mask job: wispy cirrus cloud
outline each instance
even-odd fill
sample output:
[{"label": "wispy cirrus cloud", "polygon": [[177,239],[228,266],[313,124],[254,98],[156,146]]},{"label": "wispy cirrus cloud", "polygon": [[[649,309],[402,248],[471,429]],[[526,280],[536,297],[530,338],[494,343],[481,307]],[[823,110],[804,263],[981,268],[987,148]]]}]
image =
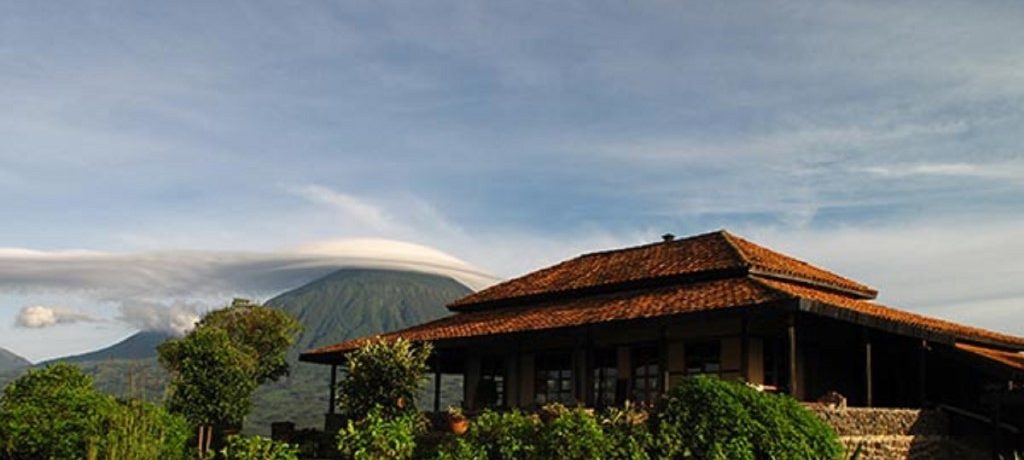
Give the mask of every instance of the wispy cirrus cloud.
[{"label": "wispy cirrus cloud", "polygon": [[969,163],[965,162],[953,163],[929,163],[895,164],[880,166],[875,166],[860,168],[864,172],[873,175],[886,178],[932,177],[962,177],[984,179],[1024,180],[1024,161],[1011,161],[999,163]]}]

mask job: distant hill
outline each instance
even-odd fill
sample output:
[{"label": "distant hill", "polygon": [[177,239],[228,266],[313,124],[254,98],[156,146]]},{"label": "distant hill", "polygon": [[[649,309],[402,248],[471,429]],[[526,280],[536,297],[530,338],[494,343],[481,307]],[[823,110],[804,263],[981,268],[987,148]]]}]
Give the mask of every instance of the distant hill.
[{"label": "distant hill", "polygon": [[32,365],[28,360],[14,353],[0,347],[0,372],[12,371],[18,369],[28,367]]},{"label": "distant hill", "polygon": [[138,360],[157,357],[156,347],[172,336],[168,333],[152,331],[143,331],[132,335],[110,346],[91,352],[48,360],[39,364],[44,365],[60,361],[75,363],[93,362],[115,360]]}]

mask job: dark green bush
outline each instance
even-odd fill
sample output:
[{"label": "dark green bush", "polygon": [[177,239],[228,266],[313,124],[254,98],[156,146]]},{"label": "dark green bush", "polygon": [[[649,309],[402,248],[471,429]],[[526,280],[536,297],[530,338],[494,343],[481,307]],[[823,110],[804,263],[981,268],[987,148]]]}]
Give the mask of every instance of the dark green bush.
[{"label": "dark green bush", "polygon": [[32,370],[7,386],[0,397],[0,457],[11,460],[66,460],[82,458],[91,450],[95,453],[104,435],[107,422],[117,410],[117,402],[111,397],[97,392],[93,387],[92,379],[75,366],[59,362],[45,368]]},{"label": "dark green bush", "polygon": [[631,405],[627,402],[623,408],[610,408],[602,415],[601,424],[609,445],[605,458],[609,460],[648,460],[652,458],[651,451],[654,446],[654,438],[648,425],[648,413]]},{"label": "dark green bush", "polygon": [[564,410],[552,419],[541,428],[538,438],[538,458],[549,459],[578,460],[599,460],[605,458],[610,446],[603,430],[597,419],[590,411],[580,408]]},{"label": "dark green bush", "polygon": [[656,443],[659,456],[671,458],[724,459],[835,459],[842,457],[842,448],[835,434],[826,424],[789,397],[759,392],[739,383],[724,381],[714,377],[700,376],[685,380],[669,392],[660,405],[655,426],[657,433]]},{"label": "dark green bush", "polygon": [[413,458],[417,443],[417,438],[423,435],[427,429],[426,420],[417,412],[409,411],[396,415],[387,415],[381,408],[373,408],[363,419],[356,421],[349,421],[346,427],[340,430],[338,438],[338,447],[344,458],[356,460],[371,460],[375,459],[404,460]]},{"label": "dark green bush", "polygon": [[182,460],[192,457],[187,446],[192,429],[184,418],[169,412],[161,406],[141,401],[132,400],[119,403],[117,410],[112,413],[106,424],[106,431],[96,449],[96,458],[100,460],[146,460],[150,459],[173,460]]},{"label": "dark green bush", "polygon": [[482,458],[474,456],[482,452],[484,458],[491,460],[515,460],[535,458],[538,448],[538,435],[540,428],[540,421],[537,416],[524,414],[516,410],[505,412],[496,412],[488,410],[472,420],[467,434],[455,445],[464,457],[456,456],[446,457],[455,459],[470,458]]},{"label": "dark green bush", "polygon": [[404,339],[386,340],[378,338],[351,352],[346,356],[345,373],[339,385],[340,391],[338,403],[342,413],[354,419],[362,419],[372,410],[383,411],[384,416],[393,416],[403,412],[416,411],[415,400],[425,382],[425,373],[427,369],[427,360],[433,351],[429,343],[417,346]]},{"label": "dark green bush", "polygon": [[220,453],[220,458],[224,460],[298,460],[299,449],[286,443],[274,441],[260,436],[245,437],[241,436],[230,436],[227,441],[227,446]]}]

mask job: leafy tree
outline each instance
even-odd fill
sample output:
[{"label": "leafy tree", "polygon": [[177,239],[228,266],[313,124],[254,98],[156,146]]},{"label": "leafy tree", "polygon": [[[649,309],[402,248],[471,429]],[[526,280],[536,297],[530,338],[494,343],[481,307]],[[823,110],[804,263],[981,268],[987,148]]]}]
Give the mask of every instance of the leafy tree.
[{"label": "leafy tree", "polygon": [[404,339],[388,340],[377,338],[347,355],[344,376],[340,384],[339,405],[342,413],[354,419],[361,419],[379,406],[383,416],[393,416],[408,411],[416,411],[415,398],[425,382],[425,373],[427,369],[427,361],[433,350],[429,343],[417,346]]},{"label": "leafy tree", "polygon": [[97,392],[93,387],[92,379],[76,367],[65,363],[57,363],[42,369],[29,370],[27,374],[6,386],[0,399],[0,445],[3,459],[16,460],[38,460],[42,459],[61,460],[82,458],[91,446],[94,450],[105,430],[105,423],[117,408],[117,403],[112,397]]},{"label": "leafy tree", "polygon": [[257,304],[245,299],[234,299],[229,307],[210,312],[199,321],[196,328],[208,328],[213,327],[225,330],[234,345],[241,350],[256,358],[256,371],[255,378],[258,384],[276,380],[288,374],[287,352],[301,330],[301,325],[295,318],[279,310]]},{"label": "leafy tree", "polygon": [[250,410],[250,396],[257,386],[255,378],[256,364],[253,357],[235,347],[224,330],[217,328],[198,328],[184,338],[167,342],[159,348],[161,363],[173,374],[168,389],[168,407],[174,412],[184,415],[188,421],[198,428],[197,442],[201,458],[209,447],[213,425],[239,423]]},{"label": "leafy tree", "polygon": [[198,428],[198,449],[201,457],[210,449],[212,426],[240,423],[250,409],[252,392],[261,384],[287,374],[288,369],[285,357],[299,330],[299,324],[286,313],[236,298],[230,307],[208,313],[187,336],[180,339],[169,340],[158,348],[161,363],[171,374],[168,403],[171,410],[182,414]]},{"label": "leafy tree", "polygon": [[256,372],[256,364],[252,356],[234,347],[226,331],[218,328],[199,328],[182,339],[169,342],[160,347],[161,360],[174,374],[169,386],[169,406],[172,411],[181,413],[192,423],[198,425],[236,423],[242,420],[249,410],[249,396],[256,387],[256,380],[252,377]]}]

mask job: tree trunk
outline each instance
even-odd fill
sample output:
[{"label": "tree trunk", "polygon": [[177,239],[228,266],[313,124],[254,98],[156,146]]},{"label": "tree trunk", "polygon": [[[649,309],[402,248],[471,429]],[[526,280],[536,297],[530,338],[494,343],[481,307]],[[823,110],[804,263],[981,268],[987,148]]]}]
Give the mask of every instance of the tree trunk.
[{"label": "tree trunk", "polygon": [[206,438],[204,451],[207,453],[209,452],[212,439],[213,431],[213,425],[207,425],[207,434]]},{"label": "tree trunk", "polygon": [[204,442],[204,433],[205,425],[199,425],[197,429],[198,429],[197,436],[197,448],[198,458],[203,459],[204,457],[204,448],[203,450]]}]

